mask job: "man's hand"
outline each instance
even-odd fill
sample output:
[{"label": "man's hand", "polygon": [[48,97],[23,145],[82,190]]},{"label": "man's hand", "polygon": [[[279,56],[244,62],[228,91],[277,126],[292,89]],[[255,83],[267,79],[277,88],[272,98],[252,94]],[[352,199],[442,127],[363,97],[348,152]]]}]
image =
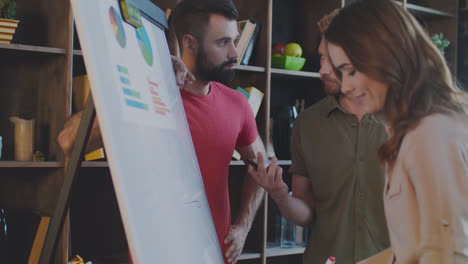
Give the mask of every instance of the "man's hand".
[{"label": "man's hand", "polygon": [[245,230],[245,228],[240,225],[231,225],[227,235],[224,240],[224,244],[229,246],[225,253],[225,257],[229,264],[230,263],[236,263],[238,258],[242,252],[243,247],[245,242],[248,231],[249,230]]},{"label": "man's hand", "polygon": [[266,190],[272,198],[276,200],[288,195],[288,186],[284,182],[282,178],[282,168],[277,165],[277,159],[273,158],[269,166],[266,169],[264,162],[262,153],[258,152],[256,161],[258,165],[257,171],[252,166],[248,166],[248,172],[257,185],[258,185]]},{"label": "man's hand", "polygon": [[176,81],[178,86],[180,87],[185,85],[189,85],[195,81],[196,80],[194,76],[191,72],[189,72],[182,60],[179,57],[171,55],[171,59],[173,64],[173,68],[176,76]]}]

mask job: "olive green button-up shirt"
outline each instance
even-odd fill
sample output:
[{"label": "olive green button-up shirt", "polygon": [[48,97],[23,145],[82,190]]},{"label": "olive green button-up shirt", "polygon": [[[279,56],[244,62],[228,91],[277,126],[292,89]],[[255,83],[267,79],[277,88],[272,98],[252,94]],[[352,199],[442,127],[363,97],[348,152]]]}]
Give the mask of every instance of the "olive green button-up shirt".
[{"label": "olive green button-up shirt", "polygon": [[388,232],[384,212],[382,195],[385,182],[384,169],[380,167],[377,155],[378,147],[385,142],[387,138],[383,122],[372,115],[365,115],[359,122],[356,116],[343,109],[334,97],[327,97],[305,110],[298,118],[294,125],[291,149],[292,153],[292,164],[290,168],[290,173],[306,177],[310,180],[314,194],[316,219],[304,257],[304,264],[324,264],[329,256],[335,256],[337,263],[355,263],[379,252],[389,246]]}]

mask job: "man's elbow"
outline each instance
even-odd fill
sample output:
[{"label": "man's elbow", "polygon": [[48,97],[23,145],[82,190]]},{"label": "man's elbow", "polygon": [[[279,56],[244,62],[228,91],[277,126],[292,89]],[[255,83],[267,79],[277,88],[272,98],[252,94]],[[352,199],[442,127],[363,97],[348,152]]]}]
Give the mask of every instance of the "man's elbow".
[{"label": "man's elbow", "polygon": [[70,154],[74,143],[75,137],[68,129],[63,129],[59,134],[57,138],[57,142],[59,146],[63,153],[64,153],[65,157],[69,157]]}]

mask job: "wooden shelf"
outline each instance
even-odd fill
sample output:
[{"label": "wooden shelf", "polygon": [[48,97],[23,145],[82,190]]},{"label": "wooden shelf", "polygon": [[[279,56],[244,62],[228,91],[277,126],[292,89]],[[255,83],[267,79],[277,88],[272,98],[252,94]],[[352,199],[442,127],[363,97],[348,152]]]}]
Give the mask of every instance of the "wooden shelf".
[{"label": "wooden shelf", "polygon": [[305,247],[301,247],[287,248],[273,247],[275,248],[267,248],[267,257],[282,256],[288,255],[303,254],[305,250]]},{"label": "wooden shelf", "polygon": [[244,260],[253,259],[257,259],[261,258],[261,253],[255,253],[245,252],[243,253],[239,256],[238,260]]},{"label": "wooden shelf", "polygon": [[[305,250],[305,247],[284,248],[277,247],[273,247],[271,248],[267,248],[267,257],[283,256],[288,255],[303,254]],[[238,260],[257,259],[261,258],[261,253],[255,253],[245,252],[246,253],[242,253]]]},{"label": "wooden shelf", "polygon": [[[230,166],[243,166],[245,165],[243,161],[241,160],[231,160],[230,162]],[[278,160],[278,165],[291,165],[291,160]]]},{"label": "wooden shelf", "polygon": [[83,56],[83,52],[80,50],[73,50],[73,55],[79,56]]},{"label": "wooden shelf", "polygon": [[93,167],[97,168],[104,167],[108,167],[108,162],[106,161],[83,161],[81,167],[85,168],[85,167],[89,168],[93,168]]},{"label": "wooden shelf", "polygon": [[230,162],[230,166],[243,166],[245,165],[243,161],[244,160],[231,160]]},{"label": "wooden shelf", "polygon": [[[64,168],[64,162],[52,161],[39,162],[27,161],[0,161],[0,168]],[[109,166],[107,161],[83,161],[81,167],[85,168],[100,167],[107,167]],[[230,161],[230,166],[243,166],[245,165],[242,160],[236,161],[232,160],[234,161]],[[280,165],[291,165],[291,160],[279,160],[278,163]]]},{"label": "wooden shelf", "polygon": [[40,162],[26,161],[0,161],[0,168],[59,168],[63,167],[63,162],[51,161]]},{"label": "wooden shelf", "polygon": [[316,72],[296,71],[281,69],[272,68],[271,71],[272,75],[275,76],[281,76],[300,77],[313,78],[317,79],[320,78],[320,74]]},{"label": "wooden shelf", "polygon": [[[63,162],[53,161],[38,162],[28,161],[0,161],[0,168],[61,168],[65,167]],[[108,167],[108,162],[106,161],[83,161],[81,167],[85,168],[100,167]]]},{"label": "wooden shelf", "polygon": [[[449,13],[434,9],[420,6],[414,4],[408,3],[406,5],[407,10],[412,13],[416,15],[426,16],[430,16],[449,17],[455,17],[454,15]],[[401,6],[403,2],[397,1],[392,1],[395,3]]]},{"label": "wooden shelf", "polygon": [[278,165],[291,165],[292,163],[292,161],[290,160],[278,160]]},{"label": "wooden shelf", "polygon": [[234,68],[235,70],[242,71],[258,72],[262,72],[262,73],[266,71],[264,67],[252,66],[240,65],[236,65]]},{"label": "wooden shelf", "polygon": [[25,51],[32,52],[43,53],[47,54],[62,55],[66,54],[66,49],[37,46],[18,44],[14,44],[0,43],[0,49],[7,50]]}]

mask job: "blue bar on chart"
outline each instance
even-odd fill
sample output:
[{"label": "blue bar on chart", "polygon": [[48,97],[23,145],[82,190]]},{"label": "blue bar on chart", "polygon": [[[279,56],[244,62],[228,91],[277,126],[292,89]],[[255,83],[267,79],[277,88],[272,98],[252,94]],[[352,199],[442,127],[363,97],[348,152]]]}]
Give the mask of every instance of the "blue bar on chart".
[{"label": "blue bar on chart", "polygon": [[144,110],[148,110],[148,105],[141,102],[136,101],[129,99],[125,99],[125,101],[128,106]]},{"label": "blue bar on chart", "polygon": [[120,80],[122,84],[130,86],[130,80],[122,76],[120,76]]},{"label": "blue bar on chart", "polygon": [[128,69],[126,67],[119,65],[117,65],[117,68],[120,73],[127,74],[128,76]]},{"label": "blue bar on chart", "polygon": [[133,97],[137,99],[141,99],[141,96],[139,92],[128,88],[122,87],[124,88],[122,88],[125,95]]}]

